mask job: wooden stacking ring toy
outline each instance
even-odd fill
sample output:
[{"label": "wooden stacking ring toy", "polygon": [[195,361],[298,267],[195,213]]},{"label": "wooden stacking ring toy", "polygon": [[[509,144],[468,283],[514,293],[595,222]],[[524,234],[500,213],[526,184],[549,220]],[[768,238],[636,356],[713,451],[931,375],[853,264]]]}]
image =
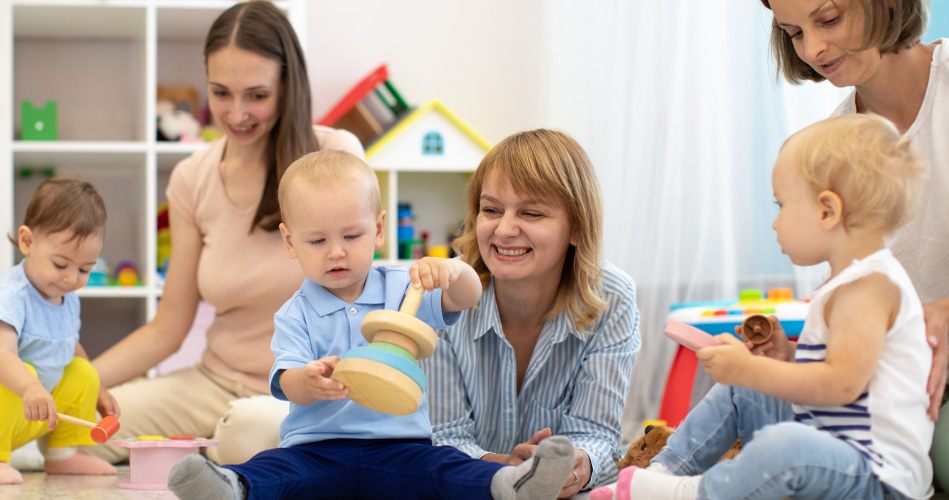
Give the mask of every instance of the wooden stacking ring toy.
[{"label": "wooden stacking ring toy", "polygon": [[766,342],[770,339],[772,331],[772,326],[769,319],[765,316],[760,314],[755,314],[746,318],[743,322],[741,328],[743,337],[748,341],[750,341],[756,345],[760,345]]},{"label": "wooden stacking ring toy", "polygon": [[420,404],[426,384],[426,377],[415,361],[431,356],[434,352],[438,339],[433,329],[415,316],[424,292],[423,288],[410,285],[399,311],[381,309],[369,312],[361,325],[361,332],[370,345],[350,349],[334,369],[332,378],[347,387],[349,399],[363,406],[384,413],[395,415],[407,415],[415,412]]}]

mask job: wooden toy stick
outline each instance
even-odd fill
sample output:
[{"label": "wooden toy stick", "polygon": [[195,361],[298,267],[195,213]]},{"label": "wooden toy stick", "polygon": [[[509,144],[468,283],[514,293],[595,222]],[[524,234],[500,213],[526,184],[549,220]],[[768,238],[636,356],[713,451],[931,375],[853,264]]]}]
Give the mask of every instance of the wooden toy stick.
[{"label": "wooden toy stick", "polygon": [[425,290],[420,285],[410,285],[407,290],[401,306],[398,312],[411,316],[415,316]]},{"label": "wooden toy stick", "polygon": [[91,429],[91,438],[97,443],[104,443],[116,433],[120,427],[118,420],[112,416],[106,416],[98,424],[60,413],[57,413],[58,418],[63,421]]}]

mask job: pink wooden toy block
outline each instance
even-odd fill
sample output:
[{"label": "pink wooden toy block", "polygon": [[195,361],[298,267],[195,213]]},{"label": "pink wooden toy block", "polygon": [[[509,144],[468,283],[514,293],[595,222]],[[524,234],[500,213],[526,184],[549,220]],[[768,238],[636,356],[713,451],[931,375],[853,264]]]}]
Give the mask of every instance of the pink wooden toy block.
[{"label": "pink wooden toy block", "polygon": [[170,470],[176,463],[188,455],[198,453],[200,447],[215,446],[219,445],[217,440],[198,439],[182,440],[178,439],[146,440],[130,439],[121,441],[114,441],[109,444],[118,447],[126,447],[130,449],[130,474],[128,482],[117,482],[117,487],[129,489],[167,489],[167,481]]},{"label": "pink wooden toy block", "polygon": [[721,345],[721,343],[711,335],[693,326],[674,320],[669,320],[664,330],[665,334],[682,345],[694,351],[704,347]]}]

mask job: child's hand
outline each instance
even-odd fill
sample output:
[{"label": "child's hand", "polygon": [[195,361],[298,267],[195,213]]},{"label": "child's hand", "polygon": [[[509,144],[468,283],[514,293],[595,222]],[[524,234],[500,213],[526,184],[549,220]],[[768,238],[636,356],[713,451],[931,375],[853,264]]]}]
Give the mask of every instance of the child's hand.
[{"label": "child's hand", "polygon": [[412,265],[409,270],[411,280],[413,284],[421,284],[424,289],[428,291],[432,291],[436,288],[440,288],[444,290],[448,289],[450,284],[455,281],[460,273],[460,269],[454,269],[458,266],[452,266],[452,259],[432,257],[424,257]]},{"label": "child's hand", "polygon": [[38,380],[35,384],[31,384],[23,394],[22,401],[23,399],[24,414],[27,421],[48,421],[48,429],[51,431],[57,427],[57,412],[54,400],[50,393],[49,394]]},{"label": "child's hand", "polygon": [[[768,341],[760,345],[756,345],[749,341],[744,344],[751,350],[753,354],[760,355],[781,361],[789,361],[794,352],[780,322],[776,316],[771,315],[767,317],[771,325],[771,335]],[[742,336],[741,325],[735,327],[736,335]]]},{"label": "child's hand", "polygon": [[339,356],[329,356],[308,363],[303,367],[305,389],[314,397],[323,400],[340,400],[346,397],[348,390],[339,382],[335,381],[330,378],[335,367],[340,360]]},{"label": "child's hand", "polygon": [[120,415],[120,409],[116,399],[104,387],[100,387],[97,403],[97,411],[103,416],[112,416],[118,418]]},{"label": "child's hand", "polygon": [[752,354],[743,341],[728,333],[714,336],[724,345],[718,346],[704,347],[695,352],[705,370],[713,380],[719,383],[729,385],[744,385],[743,366],[746,360],[751,358]]}]

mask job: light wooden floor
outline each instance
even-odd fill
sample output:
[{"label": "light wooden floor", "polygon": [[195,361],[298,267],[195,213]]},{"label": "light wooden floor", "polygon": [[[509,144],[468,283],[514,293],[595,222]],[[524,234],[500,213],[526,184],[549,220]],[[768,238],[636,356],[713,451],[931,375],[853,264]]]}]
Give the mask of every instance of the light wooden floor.
[{"label": "light wooden floor", "polygon": [[129,472],[128,466],[118,466],[118,476],[92,476],[48,475],[42,472],[23,472],[24,483],[20,485],[0,485],[0,499],[7,500],[35,500],[39,499],[50,500],[115,500],[142,499],[157,500],[176,499],[175,495],[167,490],[136,490],[116,488],[115,483],[120,480],[127,480]]}]

